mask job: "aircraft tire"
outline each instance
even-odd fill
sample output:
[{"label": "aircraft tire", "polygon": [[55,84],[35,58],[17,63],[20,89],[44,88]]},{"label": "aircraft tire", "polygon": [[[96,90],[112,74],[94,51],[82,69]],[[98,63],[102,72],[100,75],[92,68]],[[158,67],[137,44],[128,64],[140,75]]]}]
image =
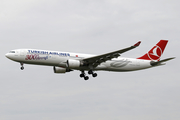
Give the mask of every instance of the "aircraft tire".
[{"label": "aircraft tire", "polygon": [[85,76],[84,74],[80,74],[81,79],[82,77],[86,77]]},{"label": "aircraft tire", "polygon": [[93,72],[94,71],[90,70],[89,69],[88,74],[93,74]]},{"label": "aircraft tire", "polygon": [[90,77],[86,76],[85,75],[84,80],[88,80],[89,78]]},{"label": "aircraft tire", "polygon": [[97,73],[95,73],[91,75],[94,77],[97,77]]},{"label": "aircraft tire", "polygon": [[21,67],[21,70],[24,70],[24,67]]}]

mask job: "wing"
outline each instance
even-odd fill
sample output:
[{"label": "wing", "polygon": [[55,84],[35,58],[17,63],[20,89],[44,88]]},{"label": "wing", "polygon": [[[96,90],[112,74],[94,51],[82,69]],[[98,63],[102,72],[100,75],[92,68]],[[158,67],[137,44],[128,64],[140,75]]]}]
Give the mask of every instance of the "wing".
[{"label": "wing", "polygon": [[125,52],[135,48],[139,46],[141,42],[140,40],[139,42],[138,42],[134,45],[130,47],[123,49],[108,53],[92,57],[83,59],[82,60],[83,65],[88,66],[90,66],[94,68],[101,64],[103,62],[105,62],[114,58],[116,58],[120,56],[120,54],[124,53]]}]

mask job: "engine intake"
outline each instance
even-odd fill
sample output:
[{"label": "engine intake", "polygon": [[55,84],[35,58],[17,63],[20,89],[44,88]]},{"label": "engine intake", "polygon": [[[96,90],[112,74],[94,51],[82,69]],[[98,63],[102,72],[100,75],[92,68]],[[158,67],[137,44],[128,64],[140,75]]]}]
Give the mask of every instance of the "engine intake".
[{"label": "engine intake", "polygon": [[70,69],[74,69],[75,67],[75,69],[80,67],[81,63],[79,60],[69,59],[68,61],[67,59],[67,64]]}]

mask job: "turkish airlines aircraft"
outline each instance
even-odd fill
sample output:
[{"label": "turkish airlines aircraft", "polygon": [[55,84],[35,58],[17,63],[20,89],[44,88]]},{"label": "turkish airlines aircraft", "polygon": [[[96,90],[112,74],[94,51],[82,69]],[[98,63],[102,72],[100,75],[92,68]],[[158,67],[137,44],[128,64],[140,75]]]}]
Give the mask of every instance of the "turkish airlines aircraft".
[{"label": "turkish airlines aircraft", "polygon": [[23,70],[24,69],[23,64],[31,64],[40,65],[53,66],[54,73],[64,73],[69,72],[74,70],[78,70],[81,71],[80,77],[84,78],[86,80],[90,79],[88,78],[90,77],[86,76],[85,71],[88,71],[88,74],[90,74],[94,77],[96,77],[98,73],[94,73],[94,71],[102,70],[107,71],[114,71],[119,72],[132,71],[145,69],[157,66],[164,65],[164,61],[165,62],[175,58],[174,57],[162,60],[160,60],[160,58],[167,44],[168,40],[160,40],[150,51],[141,57],[137,58],[128,58],[120,57],[121,54],[125,52],[135,48],[139,46],[141,42],[140,41],[134,45],[130,47],[112,52],[100,55],[81,54],[77,53],[62,52],[56,51],[41,50],[33,49],[20,49],[12,50],[4,56],[8,58],[21,64],[21,70]]}]

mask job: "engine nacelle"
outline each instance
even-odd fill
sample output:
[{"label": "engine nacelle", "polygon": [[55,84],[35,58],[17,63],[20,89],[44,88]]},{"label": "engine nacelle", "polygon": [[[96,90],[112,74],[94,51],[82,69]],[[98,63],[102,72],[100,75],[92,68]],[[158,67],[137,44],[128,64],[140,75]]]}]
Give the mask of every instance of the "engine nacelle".
[{"label": "engine nacelle", "polygon": [[67,60],[68,67],[71,69],[78,68],[80,67],[81,63],[79,60],[78,60],[71,59]]},{"label": "engine nacelle", "polygon": [[54,73],[64,73],[69,72],[71,71],[65,68],[53,66],[55,67],[53,67]]}]

